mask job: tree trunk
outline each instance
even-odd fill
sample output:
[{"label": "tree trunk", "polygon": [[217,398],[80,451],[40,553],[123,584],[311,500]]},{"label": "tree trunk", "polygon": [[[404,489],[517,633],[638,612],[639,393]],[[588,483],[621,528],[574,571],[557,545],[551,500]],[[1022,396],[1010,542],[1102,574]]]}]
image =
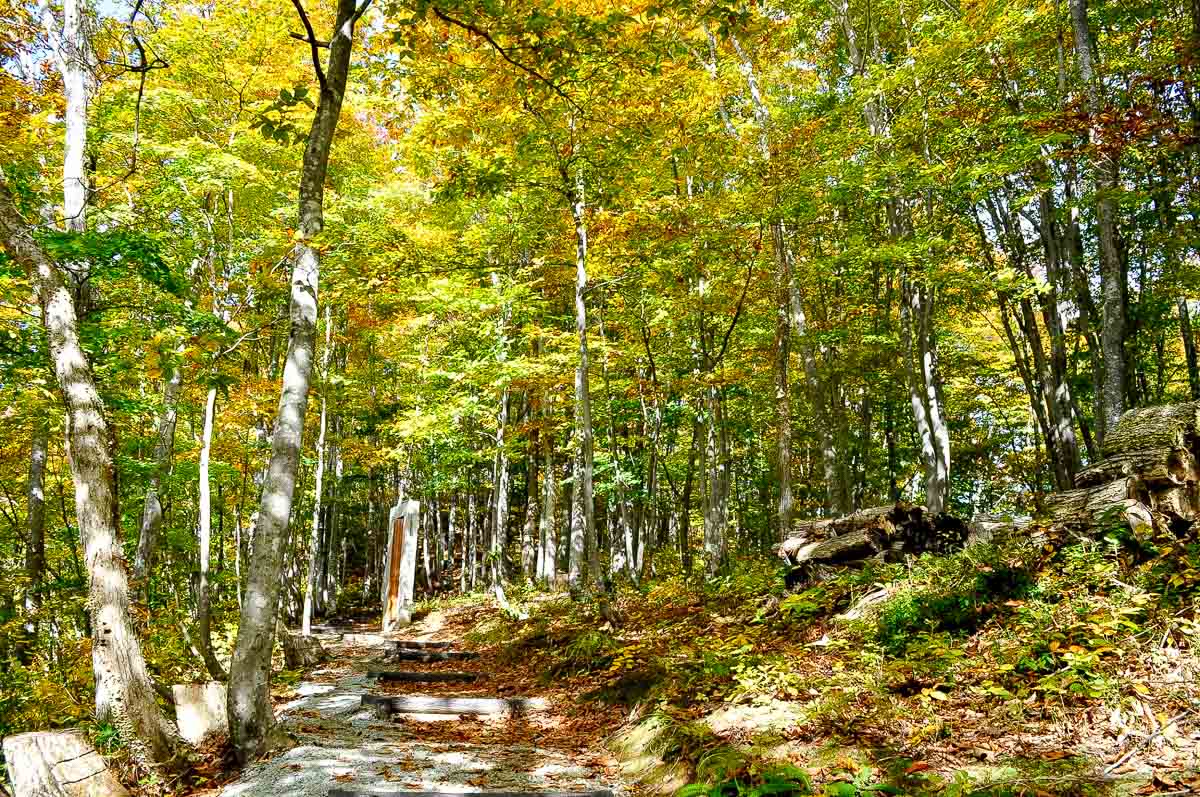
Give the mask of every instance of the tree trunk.
[{"label": "tree trunk", "polygon": [[926,505],[930,512],[938,513],[943,511],[948,496],[950,456],[948,430],[945,424],[939,374],[937,368],[936,344],[931,327],[932,303],[932,289],[914,285],[905,274],[902,278],[900,314],[902,353],[912,408],[925,468]]},{"label": "tree trunk", "polygon": [[1184,348],[1190,393],[1190,397],[1194,400],[1200,400],[1200,369],[1198,365],[1196,345],[1188,305],[1187,298],[1179,298],[1178,307],[1180,330]]},{"label": "tree trunk", "polygon": [[286,541],[300,452],[315,337],[320,253],[313,242],[323,229],[323,196],[330,151],[338,122],[349,69],[354,25],[360,12],[354,0],[338,0],[336,20],[330,42],[327,72],[320,71],[318,49],[313,45],[314,64],[320,84],[320,98],[307,141],[300,178],[297,241],[290,256],[292,263],[290,314],[291,326],[267,480],[263,491],[259,524],[253,541],[246,592],[231,667],[228,702],[231,738],[237,759],[244,764],[259,755],[273,723],[269,685],[283,548]]},{"label": "tree trunk", "polygon": [[[308,555],[308,566],[303,605],[302,628],[301,632],[303,636],[310,636],[315,594],[317,589],[318,559],[320,553],[321,527],[320,521],[322,506],[324,469],[327,456],[326,445],[327,421],[327,398],[322,394],[318,441],[316,445],[316,467],[314,493],[314,506],[312,516],[310,541]],[[330,306],[325,307],[325,346],[322,356],[322,376],[327,380],[331,353],[332,323]]]},{"label": "tree trunk", "polygon": [[705,458],[706,470],[704,528],[704,549],[707,572],[710,577],[717,575],[725,563],[727,553],[726,530],[728,515],[728,458],[724,442],[722,401],[717,387],[709,386],[706,390],[706,437]]},{"label": "tree trunk", "polygon": [[[523,575],[528,578],[536,578],[541,575],[537,568],[539,512],[539,431],[535,425],[530,432],[527,445],[526,462],[526,497],[525,514],[521,539],[521,562]],[[535,409],[531,407],[529,411],[530,420],[533,420]]]},{"label": "tree trunk", "polygon": [[37,616],[42,600],[42,582],[45,570],[45,506],[44,483],[49,440],[49,420],[45,413],[39,413],[35,418],[31,442],[29,471],[27,487],[27,527],[25,572],[28,584],[25,589],[24,606],[26,616],[18,658],[27,665],[37,644],[38,632]]},{"label": "tree trunk", "polygon": [[103,405],[86,354],[80,345],[74,301],[54,264],[34,240],[17,210],[7,184],[0,183],[0,238],[8,255],[27,269],[38,293],[56,379],[66,402],[67,452],[75,487],[76,515],[88,570],[97,721],[110,722],[121,730],[136,760],[148,767],[173,762],[180,742],[171,724],[158,708],[145,661],[129,615],[129,593],[124,556],[116,524],[118,513],[112,449]]},{"label": "tree trunk", "polygon": [[575,289],[576,330],[578,338],[578,361],[575,379],[575,416],[576,448],[573,487],[570,574],[569,580],[573,589],[581,586],[584,578],[584,557],[587,557],[588,575],[593,583],[599,584],[601,577],[594,514],[593,478],[594,464],[589,378],[589,361],[587,337],[587,317],[585,297],[587,288],[587,250],[588,244],[585,211],[584,183],[580,174],[570,192],[571,211],[575,226],[577,279]]},{"label": "tree trunk", "polygon": [[222,666],[214,654],[211,639],[211,627],[210,598],[208,584],[210,561],[211,521],[211,493],[209,472],[217,393],[216,387],[210,387],[207,393],[202,438],[202,445],[199,460],[199,576],[197,591],[197,615],[199,647],[208,672],[214,680],[223,681],[227,677]]},{"label": "tree trunk", "polygon": [[1101,80],[1094,58],[1095,49],[1089,24],[1087,0],[1070,0],[1069,4],[1078,66],[1085,89],[1085,106],[1089,117],[1089,129],[1096,196],[1097,233],[1100,262],[1102,321],[1101,347],[1103,354],[1103,380],[1099,388],[1105,428],[1110,429],[1118,422],[1125,408],[1125,380],[1126,368],[1124,348],[1125,338],[1126,268],[1120,253],[1117,228],[1117,199],[1115,195],[1119,182],[1119,165],[1116,151],[1104,143],[1101,122],[1104,105]]},{"label": "tree trunk", "polygon": [[558,497],[558,485],[555,470],[552,427],[551,409],[547,401],[542,412],[547,424],[541,435],[543,463],[543,489],[539,535],[540,539],[538,560],[539,564],[538,579],[548,585],[553,587],[557,570],[557,530],[556,525]]},{"label": "tree trunk", "polygon": [[145,498],[133,571],[135,582],[143,593],[148,593],[148,582],[163,515],[162,494],[166,487],[166,481],[171,471],[178,412],[178,404],[182,389],[183,372],[181,362],[172,362],[164,385],[163,410],[158,422],[158,435],[154,453],[155,465]]}]

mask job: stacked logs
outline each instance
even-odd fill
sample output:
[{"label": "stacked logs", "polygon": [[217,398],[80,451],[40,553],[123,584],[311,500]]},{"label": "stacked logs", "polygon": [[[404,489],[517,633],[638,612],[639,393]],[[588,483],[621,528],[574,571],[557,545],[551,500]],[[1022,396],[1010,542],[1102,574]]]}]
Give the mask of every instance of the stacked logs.
[{"label": "stacked logs", "polygon": [[898,561],[906,554],[929,552],[943,554],[963,548],[969,541],[973,530],[963,520],[947,513],[929,513],[919,507],[897,504],[893,506],[875,507],[837,518],[801,521],[794,524],[791,535],[779,546],[778,553],[787,562],[796,568],[790,581],[797,582],[819,575],[821,568],[828,566],[860,566],[868,560]]},{"label": "stacked logs", "polygon": [[1047,501],[1047,516],[1051,524],[1080,534],[1095,535],[1125,523],[1138,535],[1156,525],[1179,534],[1187,531],[1200,516],[1200,401],[1136,409],[1126,412],[1105,438],[1102,451],[1104,458],[1078,473],[1075,479],[1076,489],[1052,495]]}]

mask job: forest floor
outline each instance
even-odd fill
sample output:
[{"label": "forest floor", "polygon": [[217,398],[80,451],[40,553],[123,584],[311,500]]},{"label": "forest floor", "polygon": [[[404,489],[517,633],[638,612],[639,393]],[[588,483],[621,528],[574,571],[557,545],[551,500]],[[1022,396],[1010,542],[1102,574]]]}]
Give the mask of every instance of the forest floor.
[{"label": "forest floor", "polygon": [[[621,794],[615,759],[603,749],[605,712],[583,712],[518,673],[496,671],[488,655],[476,660],[432,663],[383,661],[386,648],[377,626],[342,629],[322,635],[330,660],[275,697],[281,751],[251,766],[220,790],[221,797],[322,797],[334,788],[366,793],[413,791],[576,791],[609,789]],[[363,694],[459,696],[466,697],[541,697],[549,701],[545,711],[532,711],[520,717],[398,714],[384,720],[360,704]],[[458,642],[471,623],[466,609],[430,613],[395,637],[409,640]],[[380,683],[366,674],[371,669],[474,672],[479,677],[473,683]]]},{"label": "forest floor", "polygon": [[614,751],[623,775],[645,789],[669,794],[689,783],[688,797],[760,797],[788,792],[847,797],[905,794],[945,797],[1031,795],[1200,795],[1200,545],[1156,559],[1111,541],[1015,540],[953,554],[832,574],[825,580],[788,591],[778,564],[750,564],[709,583],[668,569],[648,585],[619,585],[604,607],[560,593],[509,591],[519,615],[502,611],[483,594],[429,603],[471,625],[462,638],[485,653],[492,678],[519,693],[552,694],[570,718],[562,728],[582,749]]},{"label": "forest floor", "polygon": [[[332,787],[366,792],[612,789],[620,793],[682,793],[684,797],[764,797],[787,794],[863,797],[906,794],[956,797],[1200,795],[1200,543],[1156,558],[1113,541],[1010,540],[949,555],[833,573],[818,582],[788,589],[779,564],[747,561],[718,580],[702,580],[661,562],[657,578],[643,585],[622,584],[598,599],[515,586],[509,592],[512,609],[502,610],[488,593],[430,600],[405,638],[451,641],[480,655],[473,661],[391,664],[387,669],[472,671],[480,678],[471,684],[377,684],[366,676],[384,649],[341,641],[328,644],[333,660],[278,694],[278,714],[292,746],[226,784],[220,797],[324,796]],[[363,693],[543,698],[549,709],[509,720],[405,715],[384,722],[359,706]]]}]

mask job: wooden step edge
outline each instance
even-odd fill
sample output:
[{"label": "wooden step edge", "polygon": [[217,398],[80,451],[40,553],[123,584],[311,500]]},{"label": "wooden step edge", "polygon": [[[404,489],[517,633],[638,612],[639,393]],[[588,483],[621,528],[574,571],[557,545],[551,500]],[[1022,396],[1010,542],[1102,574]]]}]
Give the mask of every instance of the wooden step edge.
[{"label": "wooden step edge", "polygon": [[401,648],[394,648],[389,655],[400,660],[427,662],[440,661],[474,660],[479,657],[479,653],[468,651],[429,651],[417,649]]},{"label": "wooden step edge", "polygon": [[448,650],[453,647],[453,642],[447,641],[417,640],[395,639],[385,639],[387,643],[404,649],[425,650]]},{"label": "wooden step edge", "polygon": [[546,700],[539,698],[502,698],[446,697],[423,695],[398,696],[365,694],[361,698],[361,706],[372,708],[381,714],[405,713],[410,714],[444,714],[449,715],[468,714],[492,716],[521,714],[545,710],[547,706]]},{"label": "wooden step edge", "polygon": [[328,797],[614,797],[614,791],[608,790],[550,791],[531,790],[527,791],[410,791],[376,792],[359,791],[350,789],[335,788],[328,791]]},{"label": "wooden step edge", "polygon": [[478,679],[478,673],[473,673],[452,671],[446,672],[428,672],[381,670],[372,669],[367,671],[367,677],[387,681],[410,682],[435,682],[460,681],[473,681]]}]

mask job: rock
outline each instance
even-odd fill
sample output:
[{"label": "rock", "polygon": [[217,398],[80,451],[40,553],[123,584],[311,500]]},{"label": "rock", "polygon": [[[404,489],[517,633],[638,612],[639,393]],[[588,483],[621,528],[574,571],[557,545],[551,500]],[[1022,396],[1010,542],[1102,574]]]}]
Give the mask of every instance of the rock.
[{"label": "rock", "polygon": [[210,734],[228,734],[227,699],[226,685],[217,682],[198,684],[176,684],[172,688],[176,711],[176,719],[181,737],[192,745],[198,745]]},{"label": "rock", "polygon": [[80,731],[40,731],[6,737],[3,742],[5,761],[13,789],[13,797],[128,797],[129,793],[108,768],[104,760]]}]

